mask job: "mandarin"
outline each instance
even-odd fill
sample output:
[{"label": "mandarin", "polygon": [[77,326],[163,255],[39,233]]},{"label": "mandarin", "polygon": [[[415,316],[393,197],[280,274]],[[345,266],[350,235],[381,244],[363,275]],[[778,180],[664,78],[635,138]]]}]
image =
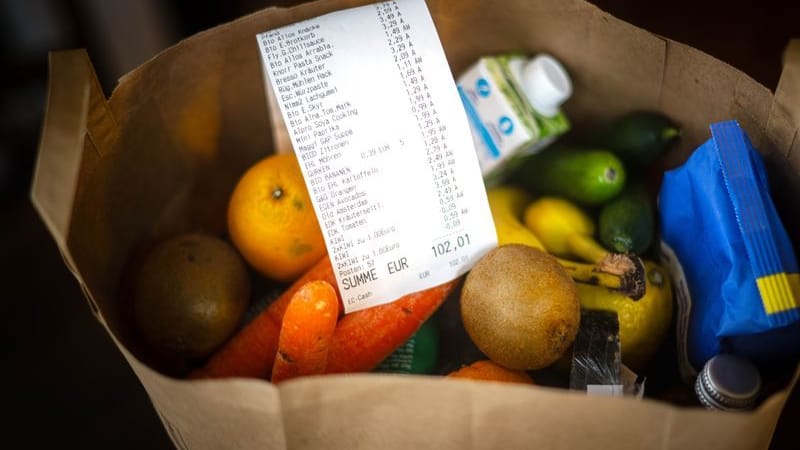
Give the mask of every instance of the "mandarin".
[{"label": "mandarin", "polygon": [[454,378],[461,378],[477,380],[505,382],[527,384],[535,384],[533,380],[525,371],[508,369],[489,360],[480,360],[450,373],[447,377]]},{"label": "mandarin", "polygon": [[259,161],[246,171],[237,184],[231,196],[228,209],[228,229],[231,240],[248,263],[261,274],[271,279],[284,282],[293,280],[324,256],[326,249],[321,230],[296,157],[292,154],[276,154]]}]

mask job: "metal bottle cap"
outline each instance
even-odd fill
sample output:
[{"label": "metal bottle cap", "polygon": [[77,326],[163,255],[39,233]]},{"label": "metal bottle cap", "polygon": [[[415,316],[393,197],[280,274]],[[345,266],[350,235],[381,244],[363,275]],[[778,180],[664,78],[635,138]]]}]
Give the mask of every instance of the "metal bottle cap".
[{"label": "metal bottle cap", "polygon": [[701,403],[708,409],[716,409],[729,411],[749,409],[753,407],[761,388],[761,378],[757,369],[750,361],[734,355],[722,354],[709,359],[695,381],[695,392]]}]

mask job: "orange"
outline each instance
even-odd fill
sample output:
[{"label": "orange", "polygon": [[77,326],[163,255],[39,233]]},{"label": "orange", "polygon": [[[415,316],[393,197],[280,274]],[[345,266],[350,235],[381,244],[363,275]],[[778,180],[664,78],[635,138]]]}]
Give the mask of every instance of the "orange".
[{"label": "orange", "polygon": [[239,181],[231,196],[228,209],[228,229],[231,240],[248,263],[262,275],[277,281],[291,281],[307,270],[326,253],[323,236],[297,161],[293,154],[270,155],[258,162],[246,171]]},{"label": "orange", "polygon": [[447,377],[456,378],[461,378],[477,380],[505,382],[527,384],[534,384],[533,380],[525,371],[508,369],[489,360],[480,360],[451,373]]}]

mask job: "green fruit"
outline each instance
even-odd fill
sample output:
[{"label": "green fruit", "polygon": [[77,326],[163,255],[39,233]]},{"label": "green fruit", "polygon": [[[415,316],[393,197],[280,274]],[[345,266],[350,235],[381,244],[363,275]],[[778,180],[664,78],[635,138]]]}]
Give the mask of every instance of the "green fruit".
[{"label": "green fruit", "polygon": [[618,195],[625,183],[626,174],[622,162],[611,152],[599,149],[550,148],[528,158],[517,174],[516,181],[530,189],[541,194],[562,196],[577,203],[592,205],[602,204]]},{"label": "green fruit", "polygon": [[627,189],[618,197],[604,206],[599,215],[598,225],[600,241],[607,248],[615,252],[642,254],[648,249],[653,239],[655,223],[653,207],[645,189],[638,184]]},{"label": "green fruit", "polygon": [[643,166],[649,165],[673,145],[680,136],[680,129],[667,117],[660,113],[647,111],[634,111],[615,120],[587,141],[589,145],[607,148],[616,154],[627,163]]}]

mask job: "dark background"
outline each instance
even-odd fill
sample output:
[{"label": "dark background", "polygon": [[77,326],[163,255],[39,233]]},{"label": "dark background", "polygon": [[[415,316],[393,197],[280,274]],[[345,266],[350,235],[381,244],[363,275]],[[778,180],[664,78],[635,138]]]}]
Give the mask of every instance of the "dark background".
[{"label": "dark background", "polygon": [[[107,95],[118,77],[184,37],[270,5],[298,3],[290,1],[120,0],[0,0],[0,41],[2,64],[0,74],[0,208],[0,299],[0,373],[3,381],[4,443],[32,448],[59,446],[78,448],[172,448],[143,388],[100,325],[93,319],[77,284],[63,264],[57,248],[31,206],[28,194],[42,120],[47,78],[47,51],[55,49],[87,47]],[[698,48],[740,69],[773,91],[780,75],[782,49],[791,37],[800,37],[800,1],[686,1],[597,0],[593,3],[622,19],[659,34]],[[773,448],[795,448],[800,434],[793,425],[800,416],[800,398],[792,396],[773,441]]]}]

